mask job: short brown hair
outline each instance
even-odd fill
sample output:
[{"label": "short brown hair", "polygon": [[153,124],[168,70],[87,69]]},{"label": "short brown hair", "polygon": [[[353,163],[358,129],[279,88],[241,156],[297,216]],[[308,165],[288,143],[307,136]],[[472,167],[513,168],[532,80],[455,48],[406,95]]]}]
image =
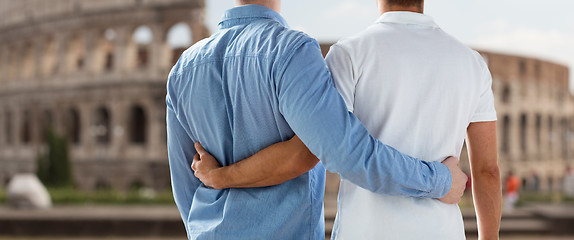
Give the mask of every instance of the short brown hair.
[{"label": "short brown hair", "polygon": [[406,6],[416,6],[421,4],[425,1],[423,0],[387,0],[387,2],[389,5]]}]

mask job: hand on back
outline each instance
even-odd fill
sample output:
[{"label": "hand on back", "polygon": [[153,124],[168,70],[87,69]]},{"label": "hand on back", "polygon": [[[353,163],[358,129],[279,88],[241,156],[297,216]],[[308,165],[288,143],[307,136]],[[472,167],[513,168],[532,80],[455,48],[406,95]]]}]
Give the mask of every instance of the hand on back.
[{"label": "hand on back", "polygon": [[217,160],[205,150],[201,144],[198,141],[195,146],[197,153],[194,157],[191,167],[194,172],[194,175],[203,183],[208,187],[216,189],[223,189],[219,185],[217,179],[213,174],[215,170],[216,170],[222,167]]},{"label": "hand on back", "polygon": [[468,180],[468,176],[460,169],[459,164],[459,159],[454,157],[450,157],[445,160],[442,163],[448,167],[450,171],[452,178],[452,182],[450,191],[443,197],[438,200],[448,204],[456,204],[460,202],[466,188],[466,184]]}]

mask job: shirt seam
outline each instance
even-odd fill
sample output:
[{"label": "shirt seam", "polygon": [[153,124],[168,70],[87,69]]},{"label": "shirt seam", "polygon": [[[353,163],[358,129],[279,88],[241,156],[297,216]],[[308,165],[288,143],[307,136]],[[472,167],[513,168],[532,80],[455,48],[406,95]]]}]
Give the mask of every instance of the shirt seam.
[{"label": "shirt seam", "polygon": [[277,79],[283,78],[282,77],[288,65],[287,63],[291,60],[297,51],[304,45],[308,43],[313,42],[314,41],[310,39],[302,40],[301,42],[301,38],[303,38],[303,36],[299,36],[292,42],[294,42],[291,46],[287,46],[286,49],[293,49],[287,53],[285,56],[279,59],[278,74],[279,74]]},{"label": "shirt seam", "polygon": [[266,60],[270,59],[267,55],[261,54],[257,54],[255,55],[238,55],[226,56],[222,58],[208,59],[199,61],[196,63],[189,65],[188,65],[181,67],[181,71],[179,71],[175,73],[177,77],[181,77],[181,76],[185,71],[196,68],[203,65],[210,64],[216,62],[221,62],[227,59],[232,58],[239,58],[237,57],[246,58],[263,58]]}]

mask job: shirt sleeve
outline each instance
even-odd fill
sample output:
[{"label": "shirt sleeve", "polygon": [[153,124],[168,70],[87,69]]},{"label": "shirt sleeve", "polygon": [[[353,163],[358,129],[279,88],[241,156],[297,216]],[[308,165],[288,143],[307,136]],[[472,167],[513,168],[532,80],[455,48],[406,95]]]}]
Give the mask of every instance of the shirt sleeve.
[{"label": "shirt sleeve", "polygon": [[443,164],[436,162],[425,162],[401,153],[389,146],[383,144],[369,134],[367,130],[357,118],[347,109],[344,101],[334,87],[318,44],[313,40],[308,40],[294,47],[291,55],[284,59],[283,64],[277,72],[275,82],[280,111],[293,130],[313,153],[321,160],[326,168],[330,171],[339,173],[342,177],[357,185],[370,191],[382,194],[428,198],[439,198],[444,196],[449,192],[452,180],[449,169]]},{"label": "shirt sleeve", "polygon": [[481,85],[479,101],[477,107],[474,112],[470,121],[471,122],[480,122],[497,121],[497,114],[495,108],[494,97],[492,89],[492,77],[490,72],[488,68],[482,59],[481,59],[483,67],[481,81],[482,81]]},{"label": "shirt sleeve", "polygon": [[346,104],[348,110],[354,113],[354,107],[355,91],[357,82],[355,76],[352,63],[351,58],[347,51],[339,45],[335,44],[331,48],[329,52],[326,57],[326,62],[333,79],[334,85],[342,97]]},{"label": "shirt sleeve", "polygon": [[187,221],[195,192],[201,183],[194,175],[191,165],[193,158],[196,153],[194,146],[194,141],[187,133],[178,119],[176,112],[176,100],[170,96],[175,96],[170,90],[170,85],[173,80],[171,76],[167,86],[168,92],[166,98],[166,103],[167,107],[166,112],[167,142],[169,162],[171,177],[171,181],[174,199],[187,231]]}]

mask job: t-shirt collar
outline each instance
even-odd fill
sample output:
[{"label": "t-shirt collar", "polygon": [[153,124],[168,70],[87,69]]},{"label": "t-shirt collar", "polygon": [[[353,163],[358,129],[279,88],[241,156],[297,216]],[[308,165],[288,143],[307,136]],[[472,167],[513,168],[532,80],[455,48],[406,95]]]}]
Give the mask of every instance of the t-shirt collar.
[{"label": "t-shirt collar", "polygon": [[237,7],[230,9],[225,12],[221,22],[219,24],[219,28],[228,28],[239,24],[243,24],[247,23],[263,18],[274,20],[286,27],[289,27],[287,23],[283,17],[277,12],[267,7],[260,5],[255,5],[251,4]]},{"label": "t-shirt collar", "polygon": [[380,16],[376,23],[390,23],[418,25],[426,26],[434,28],[439,28],[439,26],[434,22],[433,18],[427,15],[419,13],[406,11],[390,11],[392,12],[387,12]]}]

